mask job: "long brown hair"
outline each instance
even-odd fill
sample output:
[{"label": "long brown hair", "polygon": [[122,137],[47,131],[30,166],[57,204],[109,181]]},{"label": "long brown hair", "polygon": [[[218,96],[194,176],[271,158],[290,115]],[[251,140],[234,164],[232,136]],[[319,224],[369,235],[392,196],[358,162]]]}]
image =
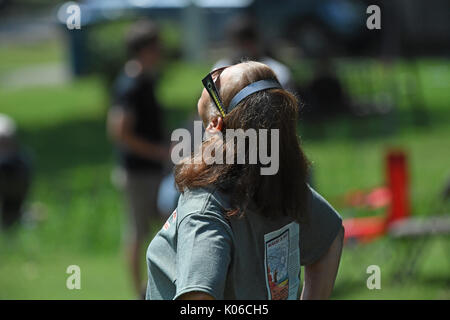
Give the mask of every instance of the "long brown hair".
[{"label": "long brown hair", "polygon": [[[301,148],[297,132],[298,101],[294,95],[283,89],[270,89],[252,94],[240,102],[238,106],[225,116],[222,132],[226,142],[226,129],[279,129],[279,171],[274,175],[261,175],[260,170],[262,163],[249,164],[248,157],[249,148],[246,142],[246,159],[245,164],[214,164],[207,165],[203,160],[200,164],[181,163],[175,167],[175,180],[178,188],[182,193],[187,188],[207,187],[214,186],[231,195],[231,207],[227,215],[245,214],[247,208],[255,209],[261,215],[271,217],[288,216],[299,222],[304,222],[306,215],[307,187],[306,182],[308,167],[308,162]],[[242,63],[243,71],[240,75],[240,79],[231,86],[225,83],[221,83],[220,94],[225,107],[229,104],[233,96],[248,84],[264,79],[276,79],[274,72],[267,66],[261,63],[249,61]],[[202,147],[215,142],[213,137],[203,142]],[[221,116],[215,110],[214,105],[210,105],[211,114]],[[225,142],[223,152],[226,157]],[[268,150],[272,148],[269,143]]]}]

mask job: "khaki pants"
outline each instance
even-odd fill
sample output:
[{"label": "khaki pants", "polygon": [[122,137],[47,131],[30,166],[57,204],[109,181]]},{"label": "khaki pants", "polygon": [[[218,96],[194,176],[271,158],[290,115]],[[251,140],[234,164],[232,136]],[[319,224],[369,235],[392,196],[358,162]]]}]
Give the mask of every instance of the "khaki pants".
[{"label": "khaki pants", "polygon": [[148,236],[150,225],[152,218],[155,220],[160,217],[157,207],[157,198],[158,190],[162,174],[158,171],[131,171],[120,168],[113,173],[113,181],[119,188],[123,190],[127,206],[127,239],[138,241],[145,241]]}]

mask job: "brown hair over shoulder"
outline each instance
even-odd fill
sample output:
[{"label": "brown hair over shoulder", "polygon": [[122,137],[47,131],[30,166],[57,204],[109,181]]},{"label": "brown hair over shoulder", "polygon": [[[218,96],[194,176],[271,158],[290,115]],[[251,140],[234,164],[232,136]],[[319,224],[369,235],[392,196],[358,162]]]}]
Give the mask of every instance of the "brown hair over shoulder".
[{"label": "brown hair over shoulder", "polygon": [[[256,209],[259,214],[270,217],[288,216],[299,222],[304,222],[306,217],[307,199],[308,188],[306,183],[308,167],[308,162],[301,148],[297,130],[298,101],[294,95],[283,89],[270,89],[254,93],[243,100],[225,117],[222,132],[225,141],[227,140],[226,129],[279,129],[279,171],[273,175],[261,175],[260,169],[263,165],[259,162],[255,164],[249,164],[248,157],[249,149],[246,145],[246,164],[226,164],[207,164],[203,161],[199,164],[182,163],[175,167],[175,180],[178,188],[182,193],[187,188],[191,189],[201,187],[215,186],[230,195],[232,208],[228,211],[229,215],[243,215],[248,208]],[[219,91],[224,105],[228,106],[232,98],[243,88],[249,84],[264,79],[276,79],[274,72],[267,66],[258,62],[248,61],[242,63],[242,71],[238,80],[231,83],[222,83]],[[211,114],[217,113],[211,102]],[[203,142],[203,147],[212,142],[210,139]],[[226,153],[225,142],[223,154]],[[269,143],[268,149],[272,148]],[[270,137],[266,140],[271,141]]]}]

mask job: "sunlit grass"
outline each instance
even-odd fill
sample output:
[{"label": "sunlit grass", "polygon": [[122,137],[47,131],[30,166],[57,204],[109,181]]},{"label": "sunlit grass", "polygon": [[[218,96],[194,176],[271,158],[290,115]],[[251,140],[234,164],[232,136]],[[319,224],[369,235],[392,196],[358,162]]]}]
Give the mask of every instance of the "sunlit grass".
[{"label": "sunlit grass", "polygon": [[[32,191],[27,207],[31,211],[39,212],[41,220],[33,223],[27,223],[14,234],[0,234],[0,298],[76,298],[133,298],[120,244],[123,206],[121,195],[110,183],[110,173],[115,163],[112,147],[106,136],[105,115],[109,102],[107,92],[98,78],[90,77],[54,86],[44,86],[21,89],[0,89],[0,112],[8,114],[18,122],[20,139],[27,147],[34,160],[35,173]],[[403,103],[399,114],[375,118],[347,119],[335,120],[322,126],[301,122],[299,128],[305,151],[313,165],[313,181],[316,188],[334,205],[338,206],[338,198],[350,190],[375,187],[385,183],[384,156],[388,147],[402,147],[408,154],[411,182],[412,215],[421,216],[448,212],[449,206],[441,201],[440,193],[450,174],[448,163],[450,156],[448,145],[450,129],[447,122],[450,112],[446,106],[449,90],[442,82],[449,78],[448,63],[427,61],[422,66],[424,97],[431,121],[428,126],[417,126],[410,119],[409,107]],[[408,298],[449,299],[449,292],[448,239],[431,241],[429,251],[420,268],[417,279],[408,279],[405,284],[392,281],[392,273],[396,266],[393,256],[405,251],[404,245],[386,238],[371,245],[345,249],[334,297],[339,299],[354,298]],[[208,65],[180,63],[169,64],[157,91],[166,109],[168,127],[175,128],[189,114],[195,111],[201,88],[200,78],[210,69]],[[41,52],[37,46],[32,53],[22,48],[4,50],[0,47],[0,62],[0,72],[33,64],[61,60],[62,54],[61,47],[43,46]],[[386,272],[381,291],[369,291],[364,284],[367,278],[365,271],[369,264],[379,264]],[[69,264],[79,264],[83,271],[82,291],[70,291],[65,288],[66,269]],[[373,214],[367,211],[348,210],[337,207],[343,217]],[[346,282],[355,283],[352,288],[346,288]]]}]

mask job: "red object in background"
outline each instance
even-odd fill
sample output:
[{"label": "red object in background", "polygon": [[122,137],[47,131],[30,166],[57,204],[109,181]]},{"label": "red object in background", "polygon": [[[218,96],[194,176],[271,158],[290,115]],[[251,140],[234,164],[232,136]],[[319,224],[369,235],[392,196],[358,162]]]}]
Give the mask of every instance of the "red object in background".
[{"label": "red object in background", "polygon": [[388,206],[391,202],[391,192],[389,188],[387,187],[379,187],[374,189],[367,195],[365,200],[367,205],[372,209],[376,209]]},{"label": "red object in background", "polygon": [[393,222],[410,216],[410,213],[408,187],[409,181],[407,163],[406,155],[403,151],[397,150],[388,152],[386,159],[387,182],[388,186],[391,191],[391,204],[388,209],[387,222],[389,224]]},{"label": "red object in background", "polygon": [[352,207],[368,207],[372,209],[376,209],[388,206],[391,201],[391,193],[389,187],[377,187],[367,192],[359,190],[354,191],[349,193],[344,197],[343,202],[344,205]]},{"label": "red object in background", "polygon": [[384,216],[375,216],[371,217],[367,217],[344,219],[343,223],[345,230],[345,239],[355,239],[362,242],[367,242],[372,240],[384,234],[386,230],[386,220]]},{"label": "red object in background", "polygon": [[380,189],[374,198],[380,202],[386,201],[387,193],[390,197],[390,205],[388,206],[386,215],[380,216],[345,219],[343,222],[345,229],[345,239],[356,239],[363,242],[370,241],[384,234],[388,226],[393,222],[409,217],[410,213],[409,200],[409,180],[406,154],[402,151],[398,150],[388,151],[386,158],[386,168],[388,191]]}]

